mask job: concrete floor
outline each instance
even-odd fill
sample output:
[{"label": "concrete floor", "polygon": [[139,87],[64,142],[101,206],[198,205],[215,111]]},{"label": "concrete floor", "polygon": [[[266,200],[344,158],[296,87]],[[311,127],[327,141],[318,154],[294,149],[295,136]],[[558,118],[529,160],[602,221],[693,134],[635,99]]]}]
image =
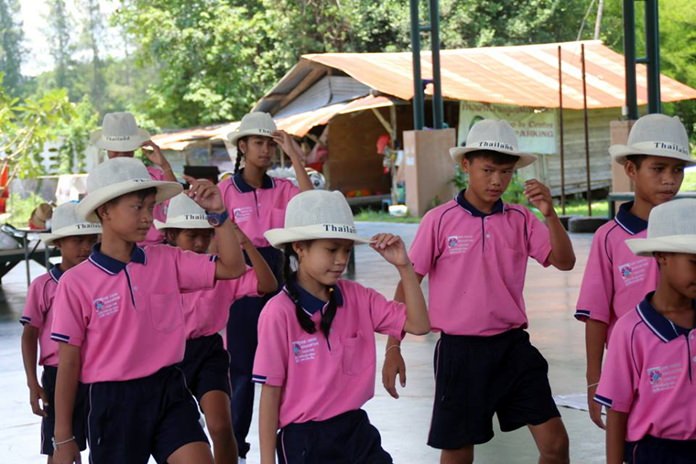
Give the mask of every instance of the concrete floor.
[{"label": "concrete floor", "polygon": [[[582,394],[585,390],[584,371],[584,328],[572,316],[591,240],[591,235],[573,235],[572,239],[577,255],[576,269],[568,273],[544,268],[530,260],[525,291],[532,341],[549,361],[551,385],[556,395]],[[365,407],[372,421],[381,432],[384,446],[399,464],[438,463],[439,452],[425,445],[429,425],[434,387],[432,368],[432,355],[437,336],[431,334],[423,337],[407,336],[402,348],[407,364],[407,387],[401,391],[401,398],[395,401],[383,390],[379,371],[376,380],[376,395]],[[0,290],[0,401],[0,463],[42,463],[46,460],[38,454],[40,433],[39,418],[31,414],[21,361],[20,342],[21,327],[18,321],[27,292],[23,262],[4,278]],[[564,422],[570,436],[572,461],[585,464],[604,462],[604,433],[591,423],[586,412],[561,407]],[[537,461],[536,448],[526,428],[510,433],[496,432],[496,437],[489,443],[476,448],[476,463],[533,463]],[[356,248],[357,273],[356,280],[391,297],[397,282],[397,273],[373,251],[364,246]],[[359,223],[360,234],[371,235],[380,231],[400,234],[408,244],[413,238],[418,225],[402,224]],[[253,447],[248,457],[248,464],[258,463],[257,429],[255,420],[249,437]],[[381,366],[385,338],[378,335],[378,366]],[[32,264],[32,277],[44,272],[37,264]]]}]

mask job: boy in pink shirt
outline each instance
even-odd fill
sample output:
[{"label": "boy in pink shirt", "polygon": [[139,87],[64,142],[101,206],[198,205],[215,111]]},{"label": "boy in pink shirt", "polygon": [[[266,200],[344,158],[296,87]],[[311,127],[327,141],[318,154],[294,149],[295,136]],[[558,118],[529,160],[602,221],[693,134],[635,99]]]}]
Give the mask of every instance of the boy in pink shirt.
[{"label": "boy in pink shirt", "polygon": [[604,428],[601,412],[601,405],[593,400],[601,373],[604,350],[610,339],[614,325],[621,316],[636,306],[647,293],[655,289],[658,279],[658,270],[655,260],[634,255],[625,244],[625,239],[645,237],[648,224],[647,219],[653,207],[670,200],[677,194],[683,180],[685,167],[696,164],[689,154],[689,142],[685,128],[678,119],[660,114],[649,114],[640,118],[631,129],[627,145],[612,145],[609,150],[614,161],[624,166],[624,170],[635,186],[635,201],[621,205],[615,218],[598,229],[594,236],[577,303],[575,317],[585,323],[588,397],[588,403],[591,420],[600,427]]},{"label": "boy in pink shirt", "polygon": [[[244,116],[237,130],[228,134],[229,142],[237,147],[237,154],[234,175],[219,184],[227,208],[236,223],[267,262],[277,279],[281,283],[282,253],[270,246],[263,233],[272,228],[282,227],[287,204],[298,192],[314,189],[304,167],[302,150],[290,135],[278,129],[269,113],[253,112]],[[227,348],[230,355],[230,373],[232,388],[232,414],[235,433],[238,442],[240,458],[244,459],[251,446],[246,439],[252,419],[254,396],[254,387],[251,376],[257,342],[256,330],[261,310],[272,294],[261,297],[245,297],[235,301],[230,310],[227,329]],[[272,167],[278,147],[282,150],[292,163],[298,186],[286,179],[271,178],[266,171]]]},{"label": "boy in pink shirt", "polygon": [[[547,375],[548,365],[542,355],[531,345],[526,328],[528,323],[522,294],[528,258],[532,257],[542,265],[569,271],[574,266],[575,258],[570,241],[554,209],[549,189],[535,179],[525,182],[525,196],[545,216],[546,224],[541,223],[526,207],[502,203],[501,197],[512,180],[515,169],[534,163],[536,156],[519,152],[515,132],[506,121],[482,120],[469,129],[465,147],[452,148],[449,153],[469,176],[468,187],[453,200],[431,210],[423,217],[409,254],[419,280],[429,275],[429,314],[433,329],[442,333],[435,352],[436,392],[428,444],[442,450],[440,463],[445,464],[472,463],[474,458],[474,445],[488,442],[493,436],[492,417],[497,414],[502,431],[510,431],[528,425],[544,463],[563,463],[568,461],[568,437],[553,399]],[[394,384],[397,372],[403,377],[405,369],[398,347],[400,341],[389,338],[382,377],[385,387],[394,397],[398,397]],[[400,289],[395,298],[400,301]]]},{"label": "boy in pink shirt", "polygon": [[[186,348],[184,359],[179,366],[184,373],[187,385],[197,399],[206,420],[206,425],[212,439],[215,462],[219,464],[236,462],[238,454],[230,413],[229,357],[219,333],[224,330],[227,322],[229,304],[244,296],[259,296],[276,290],[277,282],[266,262],[251,243],[235,225],[237,236],[253,265],[253,269],[248,269],[239,279],[218,281],[213,289],[182,293],[186,339]],[[208,252],[213,234],[213,228],[207,220],[205,211],[189,197],[182,193],[173,198],[169,204],[166,222],[154,221],[156,228],[164,232],[167,243],[182,249],[201,254]]]},{"label": "boy in pink shirt", "polygon": [[615,325],[595,400],[608,408],[607,419],[607,463],[691,463],[696,461],[696,384],[693,379],[696,363],[696,200],[679,199],[654,207],[650,213],[647,238],[627,239],[627,245],[635,254],[655,259],[661,273],[656,290],[647,294],[644,300],[620,318]]},{"label": "boy in pink shirt", "polygon": [[[284,246],[286,283],[282,291],[267,303],[259,319],[259,343],[254,364],[253,380],[262,385],[259,425],[261,464],[275,464],[276,449],[280,464],[366,463],[385,464],[393,462],[390,455],[382,449],[380,436],[361,408],[374,394],[375,370],[375,347],[374,332],[384,333],[400,339],[405,332],[423,334],[429,330],[425,301],[400,237],[389,234],[377,234],[371,241],[356,236],[351,209],[341,193],[316,190],[301,193],[289,202],[285,218],[285,228],[269,230],[265,236],[274,247]],[[398,269],[403,283],[406,304],[387,300],[380,294],[356,283],[340,279],[355,242],[370,242],[373,248]]]},{"label": "boy in pink shirt", "polygon": [[[30,395],[30,403],[33,413],[42,417],[41,444],[41,453],[48,456],[48,463],[52,464],[53,446],[51,440],[54,434],[55,419],[54,398],[58,359],[58,344],[50,338],[50,329],[53,318],[53,301],[59,280],[65,272],[85,260],[101,232],[101,225],[79,219],[76,212],[77,203],[66,203],[57,207],[52,216],[52,233],[41,234],[41,239],[46,246],[53,245],[60,249],[62,259],[60,264],[53,267],[45,274],[36,278],[30,285],[24,310],[20,321],[24,327],[22,338],[22,354]],[[73,428],[79,449],[83,451],[86,447],[85,420],[85,388],[80,384],[76,398],[76,405],[73,420]],[[37,364],[44,367],[40,384],[36,375],[37,357],[37,343],[40,350]]]},{"label": "boy in pink shirt", "polygon": [[54,301],[53,339],[60,342],[56,393],[55,464],[70,464],[79,458],[70,422],[78,380],[89,384],[88,436],[91,462],[104,463],[146,463],[151,455],[160,463],[213,463],[213,458],[198,419],[198,410],[177,364],[183,360],[186,339],[181,293],[213,287],[216,280],[237,278],[245,272],[240,247],[216,187],[208,181],[188,179],[191,187],[187,194],[206,210],[208,219],[215,227],[219,259],[164,245],[141,248],[137,246],[152,225],[153,206],[182,192],[180,184],[151,180],[144,165],[136,159],[120,157],[105,161],[91,172],[87,180],[87,195],[78,205],[78,213],[90,220],[100,220],[102,227],[102,242],[95,247],[87,260],[71,269],[60,281]]}]

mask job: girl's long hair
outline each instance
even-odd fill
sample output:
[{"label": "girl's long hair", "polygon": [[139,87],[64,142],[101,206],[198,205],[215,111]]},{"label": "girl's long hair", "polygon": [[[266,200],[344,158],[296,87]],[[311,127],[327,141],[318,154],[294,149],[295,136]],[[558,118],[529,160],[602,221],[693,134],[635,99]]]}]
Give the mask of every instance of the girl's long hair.
[{"label": "girl's long hair", "polygon": [[[283,274],[286,284],[286,288],[289,295],[295,305],[295,312],[298,322],[304,331],[310,334],[315,333],[317,329],[315,323],[307,313],[303,309],[300,303],[297,287],[297,271],[292,269],[292,264],[293,260],[299,267],[299,259],[291,244],[286,244],[284,251],[284,259]],[[333,288],[329,288],[329,301],[326,309],[322,314],[320,325],[320,330],[328,341],[330,330],[337,311],[337,305],[334,293]],[[310,244],[311,242],[305,242]]]},{"label": "girl's long hair", "polygon": [[241,161],[244,156],[244,153],[240,150],[239,145],[240,147],[240,142],[247,139],[247,137],[243,137],[239,139],[238,139],[236,143],[237,151],[236,162],[235,160],[234,174],[236,174],[240,171]]}]

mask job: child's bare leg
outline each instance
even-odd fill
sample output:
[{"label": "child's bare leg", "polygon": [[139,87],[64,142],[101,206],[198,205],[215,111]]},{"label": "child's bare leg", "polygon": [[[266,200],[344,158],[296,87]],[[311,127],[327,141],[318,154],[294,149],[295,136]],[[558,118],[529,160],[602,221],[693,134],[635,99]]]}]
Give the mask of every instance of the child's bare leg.
[{"label": "child's bare leg", "polygon": [[566,464],[570,462],[569,455],[569,441],[567,433],[563,423],[560,417],[555,417],[539,425],[529,425],[529,428],[535,441],[540,454],[539,464]]},{"label": "child's bare leg", "polygon": [[232,427],[232,422],[229,396],[225,392],[218,390],[206,392],[201,399],[201,407],[205,416],[206,424],[213,443],[213,452],[216,464],[224,464],[237,463],[238,459],[238,450]]},{"label": "child's bare leg", "polygon": [[440,464],[472,464],[474,459],[474,446],[470,445],[459,449],[451,450],[442,450],[441,453]]},{"label": "child's bare leg", "polygon": [[213,459],[209,445],[205,442],[192,442],[182,446],[172,453],[167,459],[167,464],[188,464],[192,463],[201,464],[214,464]]}]

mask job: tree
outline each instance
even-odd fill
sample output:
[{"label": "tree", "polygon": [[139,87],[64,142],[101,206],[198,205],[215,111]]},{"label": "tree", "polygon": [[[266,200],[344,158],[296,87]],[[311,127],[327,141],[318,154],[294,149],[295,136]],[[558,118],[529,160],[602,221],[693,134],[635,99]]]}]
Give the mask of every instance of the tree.
[{"label": "tree", "polygon": [[82,7],[85,13],[85,19],[83,27],[83,41],[91,54],[91,81],[90,90],[91,100],[98,110],[102,110],[106,93],[106,83],[104,75],[104,64],[101,59],[99,49],[100,41],[104,34],[104,26],[102,16],[100,12],[99,3],[97,0],[83,0]]},{"label": "tree", "polygon": [[49,8],[49,12],[46,17],[48,25],[47,36],[50,46],[50,53],[54,60],[55,80],[55,87],[60,88],[68,88],[70,84],[70,72],[73,61],[73,55],[75,48],[70,33],[74,27],[73,22],[67,10],[65,0],[53,0]]},{"label": "tree", "polygon": [[4,75],[4,84],[12,96],[20,95],[22,82],[21,66],[23,51],[22,45],[23,35],[22,24],[14,19],[19,17],[19,4],[18,0],[0,0],[0,74]]}]

